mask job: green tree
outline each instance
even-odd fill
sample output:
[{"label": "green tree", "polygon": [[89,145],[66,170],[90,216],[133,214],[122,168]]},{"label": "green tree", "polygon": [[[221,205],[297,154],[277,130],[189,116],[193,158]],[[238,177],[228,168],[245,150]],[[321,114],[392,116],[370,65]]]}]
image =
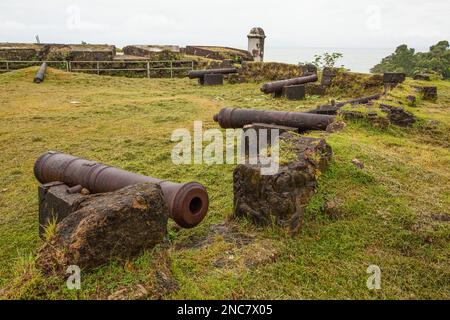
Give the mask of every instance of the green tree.
[{"label": "green tree", "polygon": [[448,79],[450,78],[450,46],[448,41],[441,41],[435,45],[430,47],[430,51],[426,53],[417,53],[417,60],[416,73],[421,72],[436,73],[440,74],[443,78]]},{"label": "green tree", "polygon": [[410,76],[412,76],[418,73],[424,73],[437,74],[447,79],[450,78],[450,58],[449,41],[440,41],[435,45],[431,46],[429,52],[421,52],[415,53],[415,50],[404,44],[396,48],[394,53],[382,59],[382,61],[371,69],[371,72],[377,73],[392,72],[403,72]]},{"label": "green tree", "polygon": [[413,70],[415,66],[415,49],[411,48],[404,44],[397,47],[394,53],[382,59],[381,63],[374,66],[370,71],[376,73],[393,72],[402,72],[408,75],[412,75]]}]

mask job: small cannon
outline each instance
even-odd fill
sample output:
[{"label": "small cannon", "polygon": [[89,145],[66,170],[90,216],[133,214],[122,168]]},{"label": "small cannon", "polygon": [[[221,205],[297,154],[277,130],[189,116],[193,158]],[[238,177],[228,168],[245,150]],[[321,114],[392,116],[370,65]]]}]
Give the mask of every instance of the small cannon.
[{"label": "small cannon", "polygon": [[273,111],[248,109],[222,108],[219,113],[214,116],[214,121],[219,123],[222,128],[242,128],[247,125],[258,123],[296,128],[300,131],[315,130],[326,130],[327,126],[335,120],[335,116],[295,112]]},{"label": "small cannon", "polygon": [[198,225],[204,218],[208,210],[209,200],[207,192],[203,185],[196,182],[182,183],[176,183],[129,172],[124,170],[58,152],[49,151],[39,157],[34,166],[34,172],[35,176],[40,183],[45,184],[55,182],[60,182],[71,188],[66,191],[69,193],[77,193],[83,188],[87,189],[92,193],[102,193],[115,191],[124,187],[141,183],[152,183],[159,184],[161,188],[169,210],[169,216],[180,226],[184,228],[192,228]]},{"label": "small cannon", "polygon": [[313,74],[306,76],[276,81],[264,84],[261,88],[261,92],[268,94],[272,93],[274,97],[278,97],[285,96],[291,100],[295,100],[304,99],[305,95],[305,83],[317,82],[318,78],[317,74]]},{"label": "small cannon", "polygon": [[222,68],[220,69],[216,69],[196,70],[190,71],[188,75],[189,78],[192,79],[198,78],[199,84],[204,85],[219,85],[223,84],[223,76],[226,74],[231,74],[238,73],[238,68]]},{"label": "small cannon", "polygon": [[34,78],[34,82],[36,83],[40,83],[44,81],[47,65],[47,63],[45,62],[43,62],[40,67]]},{"label": "small cannon", "polygon": [[355,99],[348,100],[343,102],[334,103],[330,105],[323,105],[319,106],[315,109],[308,111],[308,113],[314,114],[331,115],[335,115],[338,113],[339,109],[348,104],[355,105],[362,104],[366,104],[371,101],[380,99],[382,96],[382,94],[375,94],[373,95],[372,95]]}]

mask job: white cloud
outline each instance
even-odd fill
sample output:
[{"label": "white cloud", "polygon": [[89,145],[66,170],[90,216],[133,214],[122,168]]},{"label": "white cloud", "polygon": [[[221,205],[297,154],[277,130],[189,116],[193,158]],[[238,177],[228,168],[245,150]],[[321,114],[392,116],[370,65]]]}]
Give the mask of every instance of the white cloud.
[{"label": "white cloud", "polygon": [[80,7],[75,5],[72,5],[67,8],[66,13],[67,11],[66,25],[67,29],[72,30],[96,31],[105,31],[109,29],[109,26],[106,24],[97,23],[83,20],[82,17],[82,11]]},{"label": "white cloud", "polygon": [[133,16],[125,21],[122,22],[122,27],[129,27],[135,29],[139,29],[147,32],[156,30],[160,31],[166,29],[174,29],[177,25],[175,21],[162,14],[154,15],[147,14],[138,14]]},{"label": "white cloud", "polygon": [[392,47],[405,42],[412,46],[428,46],[439,40],[450,38],[450,20],[447,16],[450,11],[450,0],[351,0],[344,1],[326,0],[286,0],[282,2],[270,0],[247,1],[229,0],[225,3],[205,0],[196,0],[189,2],[178,0],[152,2],[145,0],[132,0],[116,2],[103,0],[73,0],[69,1],[43,0],[36,2],[21,0],[2,0],[0,4],[0,41],[31,41],[39,31],[44,42],[79,42],[83,40],[95,43],[108,43],[123,45],[132,43],[189,44],[220,44],[246,48],[246,36],[251,27],[260,26],[265,29],[267,36],[267,46],[302,47],[306,46],[321,47]]}]

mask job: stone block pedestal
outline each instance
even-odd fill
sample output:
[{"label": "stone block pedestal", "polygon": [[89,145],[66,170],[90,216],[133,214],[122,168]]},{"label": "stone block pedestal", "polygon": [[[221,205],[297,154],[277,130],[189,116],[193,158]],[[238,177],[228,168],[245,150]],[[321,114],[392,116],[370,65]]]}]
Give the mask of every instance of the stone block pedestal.
[{"label": "stone block pedestal", "polygon": [[331,147],[322,139],[305,137],[289,132],[281,134],[282,146],[280,150],[280,166],[278,172],[273,175],[261,175],[261,165],[244,164],[236,167],[233,174],[234,206],[234,216],[245,217],[257,225],[269,225],[274,222],[284,228],[291,234],[296,234],[301,228],[305,207],[314,193],[317,183],[317,172],[325,170],[332,156]]},{"label": "stone block pedestal", "polygon": [[285,86],[282,91],[283,95],[284,96],[289,100],[301,100],[305,99],[305,85],[292,85],[290,86]]},{"label": "stone block pedestal", "polygon": [[199,79],[199,84],[204,85],[223,85],[224,81],[224,77],[223,74],[207,74],[200,78]]}]

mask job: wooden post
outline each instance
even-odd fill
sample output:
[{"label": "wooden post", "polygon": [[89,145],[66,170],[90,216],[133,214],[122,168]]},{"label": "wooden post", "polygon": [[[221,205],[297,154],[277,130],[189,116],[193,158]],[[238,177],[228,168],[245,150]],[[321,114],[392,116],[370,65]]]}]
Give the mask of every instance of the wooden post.
[{"label": "wooden post", "polygon": [[170,70],[171,78],[173,78],[173,62],[171,59],[170,64]]},{"label": "wooden post", "polygon": [[150,78],[150,63],[151,62],[147,61],[147,77]]},{"label": "wooden post", "polygon": [[100,64],[97,60],[97,74],[100,75]]},{"label": "wooden post", "polygon": [[8,73],[9,70],[9,61],[6,61],[6,69]]}]

